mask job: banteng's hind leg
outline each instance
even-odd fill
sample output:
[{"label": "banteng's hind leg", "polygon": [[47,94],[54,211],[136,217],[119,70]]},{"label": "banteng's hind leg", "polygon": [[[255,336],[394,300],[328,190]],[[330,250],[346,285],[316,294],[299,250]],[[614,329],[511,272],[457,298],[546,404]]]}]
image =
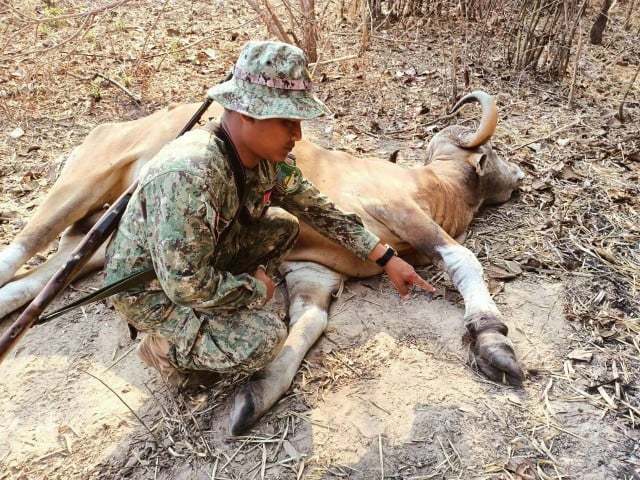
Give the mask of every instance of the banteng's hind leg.
[{"label": "banteng's hind leg", "polygon": [[[13,280],[0,288],[0,319],[31,301],[39,293],[49,280],[67,261],[74,250],[94,223],[99,219],[103,212],[99,211],[68,228],[61,237],[57,251],[46,261],[33,269],[15,276]],[[85,275],[95,270],[102,268],[104,261],[106,242],[92,257],[81,271],[78,277]]]},{"label": "banteng's hind leg", "polygon": [[255,373],[236,395],[230,421],[230,430],[233,435],[237,435],[248,429],[282,397],[290,386],[303,359],[307,352],[325,330],[328,320],[328,310],[333,293],[338,290],[343,280],[342,275],[317,264],[309,262],[284,262],[280,269],[285,274],[289,296],[289,309],[290,323],[288,337],[282,349],[275,359],[264,369]]}]

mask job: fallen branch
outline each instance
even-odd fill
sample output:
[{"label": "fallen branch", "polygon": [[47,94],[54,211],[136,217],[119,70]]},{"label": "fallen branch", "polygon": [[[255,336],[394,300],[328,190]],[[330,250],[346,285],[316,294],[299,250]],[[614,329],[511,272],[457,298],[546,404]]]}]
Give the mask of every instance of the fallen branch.
[{"label": "fallen branch", "polygon": [[24,52],[20,51],[10,52],[6,55],[12,55],[19,54],[23,56],[34,54],[40,54],[48,52],[59,48],[69,43],[73,40],[77,38],[84,31],[88,31],[92,23],[93,15],[87,15],[78,29],[71,35],[65,39],[49,47],[39,50],[32,50]]},{"label": "fallen branch", "polygon": [[107,81],[115,86],[121,90],[131,98],[136,104],[141,105],[141,99],[136,96],[125,87],[117,81],[110,78],[103,74],[99,73],[94,73],[93,76],[87,77],[81,77],[73,73],[69,72],[69,75],[77,79],[84,81],[92,81],[97,78],[101,78]]},{"label": "fallen branch", "polygon": [[309,67],[314,67],[327,64],[340,62],[359,58],[361,56],[358,54],[352,54],[354,55],[350,55],[342,57],[341,57],[309,63]]},{"label": "fallen branch", "polygon": [[640,71],[640,63],[639,63],[635,73],[624,94],[620,104],[618,110],[616,117],[619,121],[624,123],[624,114],[623,109],[626,98],[630,91],[637,78]]},{"label": "fallen branch", "polygon": [[581,123],[583,119],[579,119],[569,124],[559,128],[548,134],[542,137],[539,137],[530,141],[520,145],[508,151],[509,155],[510,154],[520,149],[537,142],[548,139],[558,133],[565,130],[573,127]]},{"label": "fallen branch", "polygon": [[158,438],[153,431],[135,411],[115,390],[104,381],[95,375],[85,370],[79,369],[82,372],[90,376],[99,382],[115,395],[118,399],[133,415],[138,421],[158,443],[160,443]]}]

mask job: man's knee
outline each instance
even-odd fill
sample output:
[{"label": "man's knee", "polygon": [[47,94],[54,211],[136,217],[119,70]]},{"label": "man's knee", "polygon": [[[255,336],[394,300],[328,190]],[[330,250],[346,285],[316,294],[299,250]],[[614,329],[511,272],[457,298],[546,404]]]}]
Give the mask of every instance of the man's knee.
[{"label": "man's knee", "polygon": [[284,322],[278,320],[278,324],[274,329],[273,341],[269,344],[265,344],[263,348],[258,351],[253,359],[248,359],[253,366],[250,370],[255,371],[263,368],[276,358],[276,357],[284,345],[288,335],[288,330]]},{"label": "man's knee", "polygon": [[265,219],[269,229],[274,235],[280,237],[284,242],[288,239],[296,240],[300,228],[298,218],[283,209],[276,207],[270,207],[265,214]]},{"label": "man's knee", "polygon": [[247,341],[240,344],[246,345],[246,350],[238,352],[238,363],[241,370],[248,372],[252,372],[263,368],[275,358],[282,348],[287,338],[288,332],[286,324],[273,314],[261,311],[257,315],[253,315],[254,324],[247,332]]}]

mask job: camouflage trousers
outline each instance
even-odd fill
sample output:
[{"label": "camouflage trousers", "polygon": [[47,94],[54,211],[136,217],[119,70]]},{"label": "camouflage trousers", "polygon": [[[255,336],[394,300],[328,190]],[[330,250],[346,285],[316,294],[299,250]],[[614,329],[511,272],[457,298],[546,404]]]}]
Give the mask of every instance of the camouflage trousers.
[{"label": "camouflage trousers", "polygon": [[[172,344],[169,354],[169,361],[180,370],[209,370],[223,373],[231,371],[253,372],[265,366],[277,355],[287,337],[287,327],[277,315],[264,310],[243,308],[199,311],[173,303],[163,291],[158,280],[154,280],[141,291],[125,292],[112,297],[112,302],[117,311],[138,331],[160,336]],[[269,263],[268,272],[273,273],[295,243],[299,229],[298,221],[294,216],[279,208],[269,207],[260,219],[244,226],[238,221],[232,223],[217,249],[214,261],[215,268],[236,274],[245,273],[253,274],[259,266]]]}]

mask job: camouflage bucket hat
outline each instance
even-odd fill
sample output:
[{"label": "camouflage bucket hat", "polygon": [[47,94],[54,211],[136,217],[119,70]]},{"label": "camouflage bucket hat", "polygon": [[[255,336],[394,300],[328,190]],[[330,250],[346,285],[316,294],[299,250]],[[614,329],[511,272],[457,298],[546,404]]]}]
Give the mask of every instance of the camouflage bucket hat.
[{"label": "camouflage bucket hat", "polygon": [[297,47],[284,43],[274,42],[250,41],[243,46],[235,66],[232,71],[232,78],[208,90],[208,96],[226,108],[258,119],[281,118],[307,120],[332,112],[312,93],[312,84],[304,52]]}]

